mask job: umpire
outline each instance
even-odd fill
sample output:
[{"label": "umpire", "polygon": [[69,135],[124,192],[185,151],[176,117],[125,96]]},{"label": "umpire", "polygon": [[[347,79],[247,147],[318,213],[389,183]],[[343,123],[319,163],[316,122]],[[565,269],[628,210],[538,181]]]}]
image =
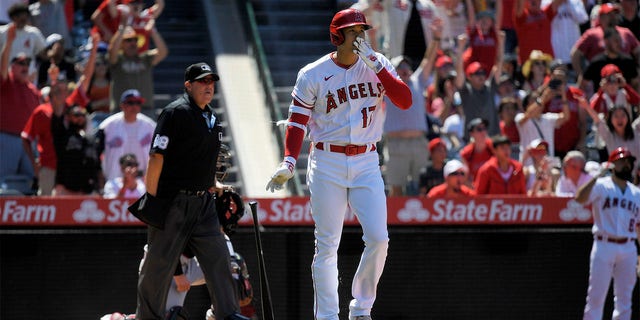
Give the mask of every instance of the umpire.
[{"label": "umpire", "polygon": [[[201,62],[188,66],[185,72],[185,94],[164,108],[158,119],[151,150],[146,179],[147,194],[138,201],[138,214],[147,216],[143,221],[148,222],[148,253],[139,275],[138,286],[136,319],[164,319],[166,298],[180,256],[186,249],[194,253],[200,263],[216,314],[216,319],[249,319],[239,314],[239,307],[231,272],[229,252],[215,210],[215,202],[209,189],[219,184],[215,179],[217,157],[220,149],[222,133],[221,128],[210,104],[214,95],[214,83],[220,79],[209,65]],[[145,220],[155,220],[155,224]]]}]

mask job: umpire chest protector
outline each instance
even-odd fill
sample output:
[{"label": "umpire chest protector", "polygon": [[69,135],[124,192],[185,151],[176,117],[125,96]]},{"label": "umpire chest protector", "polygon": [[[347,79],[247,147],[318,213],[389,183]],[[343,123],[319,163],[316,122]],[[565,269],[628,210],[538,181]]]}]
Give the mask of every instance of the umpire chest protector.
[{"label": "umpire chest protector", "polygon": [[159,116],[152,146],[151,152],[162,154],[164,158],[164,164],[159,181],[158,192],[164,196],[170,196],[183,189],[188,190],[208,190],[214,183],[217,158],[220,149],[222,134],[222,129],[212,107],[208,105],[202,110],[194,103],[189,96],[185,93],[183,97],[168,105]]}]

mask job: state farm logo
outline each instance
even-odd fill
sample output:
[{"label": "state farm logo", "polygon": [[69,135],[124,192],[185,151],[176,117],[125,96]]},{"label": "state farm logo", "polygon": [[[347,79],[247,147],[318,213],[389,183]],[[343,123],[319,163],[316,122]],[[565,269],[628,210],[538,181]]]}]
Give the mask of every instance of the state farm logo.
[{"label": "state farm logo", "polygon": [[105,216],[104,211],[100,210],[96,201],[90,200],[84,200],[81,204],[79,209],[78,209],[73,212],[73,220],[80,223],[89,222],[100,222],[104,220]]},{"label": "state farm logo", "polygon": [[415,199],[406,200],[405,207],[398,211],[398,218],[400,221],[407,222],[414,220],[419,222],[423,222],[428,220],[430,213],[427,209],[422,207],[422,201]]},{"label": "state farm logo", "polygon": [[567,201],[567,207],[561,210],[559,214],[560,219],[564,221],[570,221],[574,220],[585,221],[589,220],[591,217],[591,212],[583,207],[583,206],[574,200]]}]

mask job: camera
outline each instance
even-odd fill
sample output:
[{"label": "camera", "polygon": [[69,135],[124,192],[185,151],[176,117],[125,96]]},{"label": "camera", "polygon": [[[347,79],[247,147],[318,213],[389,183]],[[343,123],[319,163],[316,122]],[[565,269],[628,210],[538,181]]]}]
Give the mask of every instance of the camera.
[{"label": "camera", "polygon": [[615,75],[611,75],[606,78],[606,81],[609,83],[620,83],[620,79]]},{"label": "camera", "polygon": [[562,84],[562,80],[558,79],[551,79],[548,84],[548,87],[553,90],[558,90]]}]

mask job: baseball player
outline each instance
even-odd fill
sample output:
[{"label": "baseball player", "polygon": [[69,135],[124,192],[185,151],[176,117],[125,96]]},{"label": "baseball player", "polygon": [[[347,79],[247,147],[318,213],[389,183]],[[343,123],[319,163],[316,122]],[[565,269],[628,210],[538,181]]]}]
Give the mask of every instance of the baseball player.
[{"label": "baseball player", "polygon": [[594,224],[592,228],[594,239],[590,257],[590,270],[589,283],[583,320],[602,319],[603,310],[611,279],[614,281],[614,309],[612,318],[619,320],[631,319],[632,294],[636,281],[636,270],[637,256],[635,243],[640,233],[638,226],[640,215],[640,189],[631,183],[632,172],[635,158],[626,148],[620,147],[611,153],[608,160],[613,166],[613,175],[604,177],[607,170],[602,170],[600,174],[578,189],[575,198],[577,202],[584,204],[591,204],[592,208]]},{"label": "baseball player", "polygon": [[389,60],[373,50],[365,39],[365,30],[370,28],[362,12],[355,9],[346,9],[334,14],[329,30],[332,44],[337,45],[337,50],[304,67],[299,71],[293,92],[285,138],[284,159],[267,184],[267,190],[279,190],[294,173],[294,168],[308,126],[312,147],[308,161],[307,182],[311,196],[311,203],[315,227],[316,249],[312,265],[314,292],[314,319],[338,320],[339,310],[337,252],[342,231],[344,217],[348,207],[356,214],[363,229],[365,248],[353,280],[349,319],[371,319],[370,314],[376,295],[376,287],[384,267],[388,245],[387,217],[384,185],[378,164],[379,160],[375,144],[380,140],[384,121],[381,103],[385,93],[395,106],[407,110],[412,104],[411,92],[405,83],[401,81]]}]

